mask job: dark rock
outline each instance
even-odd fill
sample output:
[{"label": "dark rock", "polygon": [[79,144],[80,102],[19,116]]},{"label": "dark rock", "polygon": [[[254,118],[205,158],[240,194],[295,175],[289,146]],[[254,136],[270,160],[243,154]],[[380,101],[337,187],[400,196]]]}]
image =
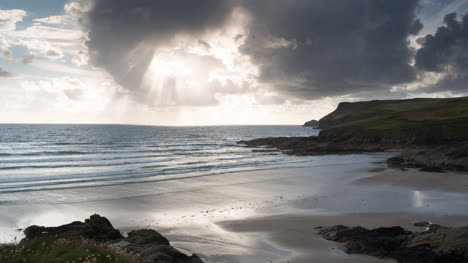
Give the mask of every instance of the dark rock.
[{"label": "dark rock", "polygon": [[203,261],[196,255],[187,256],[171,246],[168,240],[156,231],[151,229],[143,229],[139,230],[135,230],[128,233],[128,237],[124,239],[126,241],[130,243],[124,247],[125,251],[135,253],[141,256],[144,260],[144,262],[165,263],[202,263]]},{"label": "dark rock", "polygon": [[25,229],[24,232],[26,239],[32,239],[40,237],[55,237],[67,239],[79,239],[83,238],[95,241],[102,242],[123,238],[120,232],[114,228],[107,218],[106,218],[96,214],[82,222],[77,221],[69,224],[55,227],[31,226]]},{"label": "dark rock", "polygon": [[162,245],[169,245],[169,241],[164,237],[160,234],[154,230],[150,229],[143,229],[139,230],[135,230],[128,233],[128,237],[124,240],[132,244],[137,245],[151,244]]},{"label": "dark rock", "polygon": [[68,224],[56,227],[31,226],[25,229],[24,232],[26,237],[21,242],[23,243],[36,238],[51,237],[62,238],[68,240],[86,239],[94,241],[98,244],[108,245],[111,244],[121,248],[129,254],[136,255],[141,259],[141,262],[150,263],[204,263],[196,254],[189,256],[172,247],[166,238],[154,230],[148,229],[135,230],[128,233],[128,237],[124,238],[118,230],[114,228],[107,218],[97,215],[93,215],[83,223],[78,221]]},{"label": "dark rock", "polygon": [[428,227],[432,225],[430,222],[423,221],[425,222],[418,222],[413,224],[414,226],[419,227]]},{"label": "dark rock", "polygon": [[432,172],[441,173],[445,171],[440,167],[434,166],[433,166],[428,166],[421,168],[420,171],[427,172]]},{"label": "dark rock", "polygon": [[336,154],[352,154],[359,153],[380,152],[385,150],[379,147],[364,145],[355,145],[349,144],[331,143],[325,140],[323,140],[318,136],[312,136],[308,137],[277,137],[263,138],[246,141],[237,142],[247,147],[261,147],[261,149],[256,149],[253,151],[263,151],[265,150],[270,151],[274,149],[280,150],[282,152],[289,155],[304,156]]},{"label": "dark rock", "polygon": [[318,128],[319,126],[319,121],[315,120],[310,120],[312,121],[308,121],[304,123],[303,127],[307,127]]},{"label": "dark rock", "polygon": [[124,246],[125,251],[138,254],[143,258],[143,262],[154,263],[203,263],[203,261],[195,254],[188,256],[182,253],[173,247],[169,245],[160,245],[151,243],[137,245],[131,244],[125,247]]},{"label": "dark rock", "polygon": [[[258,152],[270,152],[279,151],[285,154],[300,156],[327,155],[334,154],[352,154],[376,152],[381,152],[401,147],[391,143],[387,145],[370,143],[365,144],[355,143],[351,140],[341,142],[328,139],[322,136],[312,136],[308,137],[278,137],[262,138],[246,141],[237,142],[244,146],[254,148],[253,151]],[[389,167],[404,170],[408,168],[416,168],[428,172],[443,172],[447,171],[468,172],[468,156],[462,155],[461,152],[468,151],[468,142],[454,144],[442,145],[435,147],[430,147],[414,146],[415,149],[408,148],[402,153],[394,157],[388,159],[387,163]],[[408,145],[402,147],[408,147]]]},{"label": "dark rock", "polygon": [[466,149],[466,143],[458,143],[456,144],[442,145],[437,147],[424,149],[416,151],[406,151],[398,155],[387,160],[388,167],[397,168],[417,168],[421,171],[430,172],[443,172],[447,171],[464,172],[468,171],[468,156],[462,156],[458,153]]},{"label": "dark rock", "polygon": [[318,232],[322,237],[327,240],[345,243],[345,251],[350,254],[364,254],[381,258],[389,258],[394,259],[399,263],[467,263],[468,259],[464,256],[468,249],[468,235],[462,235],[468,233],[468,228],[450,229],[435,225],[431,225],[430,231],[421,233],[413,233],[400,227],[384,227],[370,230],[360,227],[349,228],[345,226],[340,225],[322,229]]}]

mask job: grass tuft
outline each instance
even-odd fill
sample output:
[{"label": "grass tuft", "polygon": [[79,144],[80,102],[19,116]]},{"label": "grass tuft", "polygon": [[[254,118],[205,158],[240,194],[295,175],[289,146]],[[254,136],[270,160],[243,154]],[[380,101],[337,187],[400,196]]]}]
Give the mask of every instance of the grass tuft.
[{"label": "grass tuft", "polygon": [[82,240],[75,240],[71,241],[63,239],[45,238],[40,238],[23,242],[19,244],[8,244],[0,245],[0,262],[5,263],[93,263],[107,263],[111,262],[118,263],[130,263],[135,261],[118,248],[110,246],[105,246],[96,244],[90,241]]}]

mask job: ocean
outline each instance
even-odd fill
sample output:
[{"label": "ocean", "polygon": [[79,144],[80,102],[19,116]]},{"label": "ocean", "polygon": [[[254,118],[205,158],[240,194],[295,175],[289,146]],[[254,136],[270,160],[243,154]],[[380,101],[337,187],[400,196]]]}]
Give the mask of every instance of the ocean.
[{"label": "ocean", "polygon": [[[318,131],[308,127],[294,126],[231,126],[209,127],[171,127],[116,125],[77,125],[1,124],[0,132],[0,200],[4,202],[43,201],[59,201],[68,202],[99,199],[99,196],[80,195],[54,196],[52,190],[95,188],[119,185],[131,188],[132,195],[145,194],[147,190],[139,189],[138,184],[161,181],[182,179],[261,169],[265,167],[285,167],[308,161],[308,158],[300,158],[274,153],[259,153],[238,145],[237,141],[254,138],[282,136],[306,136],[317,135]],[[113,198],[121,197],[123,191],[115,191]]]}]

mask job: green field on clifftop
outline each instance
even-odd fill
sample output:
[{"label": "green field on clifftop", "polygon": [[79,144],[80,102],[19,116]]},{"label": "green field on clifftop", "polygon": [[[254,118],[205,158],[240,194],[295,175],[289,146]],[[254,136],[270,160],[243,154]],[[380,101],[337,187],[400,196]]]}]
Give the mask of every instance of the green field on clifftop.
[{"label": "green field on clifftop", "polygon": [[[321,137],[336,141],[353,141],[357,143],[370,143],[419,144],[446,143],[450,142],[463,141],[468,139],[468,98],[461,98],[459,99],[445,99],[435,103],[431,103],[427,106],[415,107],[409,110],[386,113],[373,117],[353,122],[332,128],[323,130],[320,134]],[[397,107],[396,103],[388,106],[393,107]],[[402,107],[407,106],[403,103]]]},{"label": "green field on clifftop", "polygon": [[339,104],[336,110],[320,119],[319,128],[325,129],[357,121],[380,116],[392,113],[412,110],[425,107],[453,100],[450,99],[415,98],[417,99],[393,100],[380,100],[357,102],[344,102]]}]

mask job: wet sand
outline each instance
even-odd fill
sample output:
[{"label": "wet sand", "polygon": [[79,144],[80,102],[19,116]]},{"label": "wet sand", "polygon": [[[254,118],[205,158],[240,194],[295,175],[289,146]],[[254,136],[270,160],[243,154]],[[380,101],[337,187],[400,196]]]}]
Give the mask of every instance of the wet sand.
[{"label": "wet sand", "polygon": [[[322,239],[317,233],[317,227],[323,227],[336,225],[361,226],[368,228],[374,228],[386,226],[400,226],[412,231],[421,231],[425,229],[413,226],[415,222],[427,221],[446,226],[455,227],[466,226],[468,221],[468,215],[461,215],[447,214],[443,210],[438,213],[434,211],[429,213],[422,212],[418,213],[409,212],[391,213],[364,213],[342,214],[306,215],[278,215],[266,217],[257,217],[241,220],[221,222],[219,224],[224,229],[249,236],[253,239],[258,238],[265,238],[270,242],[280,247],[291,249],[295,252],[287,258],[285,262],[344,262],[355,263],[362,262],[366,263],[391,262],[396,262],[388,259],[385,260],[361,255],[348,255],[344,253],[340,244]],[[370,187],[379,185],[388,188],[393,186],[402,187],[409,191],[429,190],[456,194],[468,191],[468,175],[457,173],[435,173],[421,172],[416,169],[404,171],[382,167],[369,169],[367,176],[354,180],[352,184]]]},{"label": "wet sand", "polygon": [[409,169],[405,170],[395,169],[384,169],[374,175],[356,180],[354,183],[358,185],[365,185],[369,186],[378,185],[387,185],[409,187],[412,189],[445,191],[452,192],[468,192],[468,173],[463,173],[445,172],[441,173],[429,172],[422,172],[417,169]]},{"label": "wet sand", "polygon": [[363,262],[367,263],[390,262],[395,262],[392,260],[386,260],[360,255],[348,255],[342,251],[341,244],[325,240],[318,236],[316,227],[338,225],[340,224],[350,226],[362,226],[368,228],[374,228],[384,226],[401,226],[409,230],[416,231],[421,231],[424,229],[412,226],[416,222],[425,221],[425,220],[448,226],[460,226],[465,225],[468,220],[468,216],[439,216],[432,214],[388,213],[377,214],[367,213],[360,214],[320,215],[280,215],[268,217],[246,219],[248,220],[222,222],[219,225],[228,230],[243,234],[252,238],[259,237],[267,238],[272,243],[284,248],[292,249],[295,253],[283,261],[277,262],[294,262],[298,263],[313,262],[321,263],[330,262],[345,262],[354,263]]},{"label": "wet sand", "polygon": [[[43,193],[53,197],[77,196],[77,200],[82,200],[81,196],[100,196],[97,200],[70,202],[42,202],[39,195],[26,195],[31,199],[20,202],[7,202],[0,205],[0,230],[2,242],[12,241],[15,236],[21,238],[20,231],[15,230],[34,224],[52,226],[83,219],[94,213],[98,213],[109,218],[116,228],[126,231],[144,227],[153,228],[161,232],[179,249],[198,253],[207,263],[222,262],[252,263],[257,262],[385,262],[374,258],[346,255],[333,243],[323,240],[316,235],[315,227],[338,224],[357,225],[372,227],[395,225],[408,226],[415,222],[427,220],[446,225],[466,224],[468,216],[467,206],[468,194],[464,192],[422,187],[404,183],[394,184],[373,178],[389,174],[382,162],[389,155],[336,156],[336,162],[326,165],[298,165],[287,168],[252,171],[137,185],[54,191]],[[136,196],[131,194],[134,187],[146,188],[150,194]],[[111,198],[115,191],[129,195],[121,198]],[[371,184],[361,182],[371,180]]]}]

